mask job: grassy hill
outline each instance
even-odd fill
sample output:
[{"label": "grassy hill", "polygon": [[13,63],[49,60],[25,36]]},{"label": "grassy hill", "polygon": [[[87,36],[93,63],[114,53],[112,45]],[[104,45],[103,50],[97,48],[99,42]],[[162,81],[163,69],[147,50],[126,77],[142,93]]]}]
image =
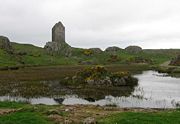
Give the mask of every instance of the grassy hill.
[{"label": "grassy hill", "polygon": [[138,61],[135,59],[141,59],[146,60],[150,62],[149,64],[160,64],[166,61],[170,60],[180,54],[180,50],[174,49],[153,50],[143,50],[142,52],[136,53],[128,53],[127,51],[123,50],[119,50],[118,52],[114,53],[109,52],[95,53],[86,54],[87,50],[78,48],[74,48],[72,53],[73,53],[71,57],[67,57],[60,55],[49,55],[43,48],[28,44],[24,44],[12,43],[12,48],[13,46],[14,53],[9,53],[2,49],[0,49],[0,66],[20,66],[27,65],[25,66],[32,65],[69,65],[90,64],[117,64],[132,63]]},{"label": "grassy hill", "polygon": [[24,44],[12,43],[12,46],[14,50],[14,54],[10,54],[4,50],[2,49],[0,49],[0,66],[12,66],[29,65],[58,65],[75,64],[71,62],[73,61],[68,61],[71,59],[66,57],[60,56],[54,56],[48,55],[44,49],[39,47],[28,44]]}]

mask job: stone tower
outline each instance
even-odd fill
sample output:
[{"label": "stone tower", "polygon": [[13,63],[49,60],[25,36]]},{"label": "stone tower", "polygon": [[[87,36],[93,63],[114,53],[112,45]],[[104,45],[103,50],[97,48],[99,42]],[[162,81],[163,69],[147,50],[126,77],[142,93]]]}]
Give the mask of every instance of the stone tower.
[{"label": "stone tower", "polygon": [[52,41],[55,42],[65,42],[65,28],[61,22],[59,22],[55,24],[52,29]]},{"label": "stone tower", "polygon": [[46,43],[46,45],[44,47],[46,51],[50,54],[55,55],[53,54],[58,54],[63,55],[69,57],[67,56],[71,56],[72,52],[72,47],[68,44],[66,43],[65,38],[65,28],[61,22],[59,22],[55,24],[52,29],[52,41]]}]

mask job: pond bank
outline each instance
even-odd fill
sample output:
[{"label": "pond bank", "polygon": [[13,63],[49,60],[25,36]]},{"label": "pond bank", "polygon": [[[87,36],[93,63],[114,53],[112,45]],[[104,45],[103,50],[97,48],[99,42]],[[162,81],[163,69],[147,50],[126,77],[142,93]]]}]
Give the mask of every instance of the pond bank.
[{"label": "pond bank", "polygon": [[167,73],[171,76],[176,77],[180,77],[180,66],[173,66],[165,65],[162,65],[158,66],[153,66],[152,69],[159,72],[160,73]]},{"label": "pond bank", "polygon": [[[59,105],[50,106],[46,105],[32,105],[23,103],[9,102],[0,102],[0,112],[8,110],[8,111],[12,110],[10,111],[12,112],[6,113],[0,116],[0,123],[6,124],[11,123],[15,124],[17,123],[26,124],[26,122],[31,122],[31,124],[53,124],[58,123],[67,124],[82,123],[89,120],[100,123],[112,123],[130,119],[132,121],[133,119],[134,121],[133,124],[137,124],[141,122],[152,123],[156,121],[158,122],[163,120],[161,119],[163,119],[167,120],[167,116],[170,115],[169,119],[168,117],[168,123],[171,119],[172,122],[176,122],[176,123],[180,122],[179,115],[180,117],[180,111],[177,109],[151,109],[131,108],[132,109],[126,108],[119,108],[110,106],[100,107],[102,106],[84,105],[75,105],[71,106]],[[150,117],[154,118],[154,116],[158,117],[150,121],[148,118],[144,118],[148,115]],[[145,116],[137,116],[133,118],[131,117],[136,115],[138,114],[143,115]],[[118,120],[119,115],[120,116],[125,114],[127,116],[121,116],[125,119],[119,118]],[[22,119],[20,115],[21,115],[26,118]],[[112,122],[108,122],[110,118]],[[136,121],[135,120],[138,119],[138,122]]]}]

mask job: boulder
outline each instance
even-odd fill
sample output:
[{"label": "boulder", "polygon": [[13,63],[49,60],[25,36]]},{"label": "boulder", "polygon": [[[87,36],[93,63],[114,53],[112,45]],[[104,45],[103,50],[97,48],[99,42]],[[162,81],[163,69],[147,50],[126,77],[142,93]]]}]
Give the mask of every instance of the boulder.
[{"label": "boulder", "polygon": [[125,78],[115,78],[114,81],[114,85],[117,86],[125,86],[127,84]]},{"label": "boulder", "polygon": [[110,77],[107,76],[103,79],[104,78],[100,79],[88,79],[84,81],[89,85],[100,85],[111,86],[112,85],[112,81],[111,81]]},{"label": "boulder", "polygon": [[115,46],[112,47],[109,47],[105,49],[105,52],[116,52],[123,49],[120,48]]},{"label": "boulder", "polygon": [[86,118],[83,122],[83,124],[97,124],[97,120],[96,122],[95,118],[91,117]]},{"label": "boulder", "polygon": [[138,53],[142,51],[142,48],[138,46],[129,46],[125,48],[126,51],[130,53]]},{"label": "boulder", "polygon": [[3,49],[8,52],[12,52],[12,47],[10,42],[8,38],[3,36],[0,36],[0,49]]},{"label": "boulder", "polygon": [[177,56],[177,57],[170,62],[170,65],[179,66],[180,66],[180,55]]}]

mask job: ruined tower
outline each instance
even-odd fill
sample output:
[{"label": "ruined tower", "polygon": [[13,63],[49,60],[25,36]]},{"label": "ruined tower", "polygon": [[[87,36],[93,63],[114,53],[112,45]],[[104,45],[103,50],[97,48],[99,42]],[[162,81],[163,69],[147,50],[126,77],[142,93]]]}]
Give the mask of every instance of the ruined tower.
[{"label": "ruined tower", "polygon": [[55,24],[52,29],[52,41],[55,42],[65,42],[65,28],[61,22],[59,22]]},{"label": "ruined tower", "polygon": [[66,43],[65,38],[65,28],[61,22],[59,22],[55,24],[52,29],[52,41],[46,43],[46,45],[44,47],[47,52],[52,55],[57,54],[63,55],[69,57],[67,56],[71,56],[72,52],[72,47],[68,44]]}]

